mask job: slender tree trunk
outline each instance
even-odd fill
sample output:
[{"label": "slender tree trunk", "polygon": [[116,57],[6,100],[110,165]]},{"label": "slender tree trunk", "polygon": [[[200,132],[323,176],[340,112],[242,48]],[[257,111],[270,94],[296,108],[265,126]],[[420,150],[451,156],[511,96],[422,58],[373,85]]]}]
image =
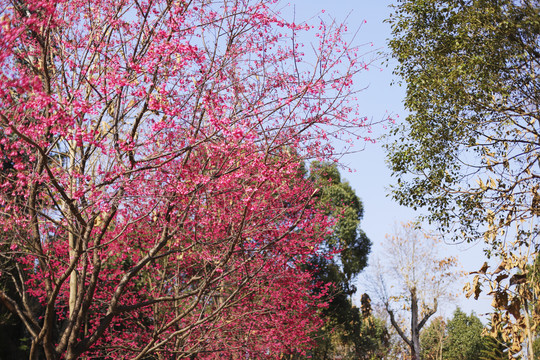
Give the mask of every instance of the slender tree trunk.
[{"label": "slender tree trunk", "polygon": [[[75,270],[70,274],[69,285],[69,316],[71,317],[73,313],[75,306],[77,290],[77,275]],[[71,219],[68,229],[69,233],[68,234],[69,257],[70,261],[76,256],[75,251],[76,244],[75,243],[75,227]],[[74,172],[75,164],[75,157],[74,144],[70,144],[70,171]],[[71,179],[69,192],[72,193],[74,188],[73,177]],[[65,213],[69,213],[69,209],[66,209],[68,211]],[[66,208],[69,206],[66,203]]]},{"label": "slender tree trunk", "polygon": [[530,324],[529,313],[528,303],[526,299],[524,301],[525,314],[525,318],[527,334],[527,350],[528,357],[526,357],[530,360],[534,360],[535,358],[534,350],[533,345],[533,337]]},{"label": "slender tree trunk", "polygon": [[443,358],[443,344],[444,336],[443,329],[441,329],[440,334],[440,350],[438,358],[440,360],[444,359]]},{"label": "slender tree trunk", "polygon": [[412,287],[410,293],[411,291],[411,352],[411,356],[412,360],[420,360],[420,338],[418,322],[418,304],[417,291],[415,287]]}]

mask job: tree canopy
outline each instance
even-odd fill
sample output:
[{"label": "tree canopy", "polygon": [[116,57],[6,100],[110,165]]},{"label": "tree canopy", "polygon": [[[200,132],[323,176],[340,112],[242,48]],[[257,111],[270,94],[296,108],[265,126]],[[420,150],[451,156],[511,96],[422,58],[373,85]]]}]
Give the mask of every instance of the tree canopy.
[{"label": "tree canopy", "polygon": [[[336,223],[331,234],[326,237],[324,245],[328,251],[339,251],[336,258],[329,260],[339,266],[345,280],[350,284],[352,279],[356,276],[365,268],[372,243],[360,227],[360,222],[364,214],[363,204],[360,199],[347,181],[343,181],[336,164],[313,162],[310,168],[310,178],[320,190],[316,197],[318,206],[335,219]],[[350,296],[355,289],[346,290]]]},{"label": "tree canopy", "polygon": [[482,335],[484,326],[478,317],[473,314],[468,315],[458,308],[454,312],[453,317],[446,322],[440,318],[434,319],[421,335],[422,359],[427,360],[476,360],[488,344]]},{"label": "tree canopy", "polygon": [[[277,1],[237,0],[202,1],[0,0],[0,291],[1,317],[7,312],[22,323],[29,341],[29,358],[64,359],[93,358],[278,358],[285,354],[304,351],[311,341],[310,335],[320,327],[319,300],[314,291],[317,282],[305,266],[329,235],[335,219],[315,204],[316,184],[302,175],[303,164],[313,159],[335,161],[335,152],[330,140],[346,140],[340,135],[362,132],[365,126],[350,101],[355,76],[363,67],[357,51],[343,40],[344,25],[295,23],[280,16]],[[350,276],[364,265],[355,261],[357,248],[351,245],[351,255],[343,262]],[[299,41],[304,33],[313,34],[313,47],[306,51]],[[350,229],[344,223],[342,239]]]},{"label": "tree canopy", "polygon": [[[503,324],[509,331],[533,326],[521,306],[532,300],[521,284],[526,281],[526,274],[538,251],[540,203],[539,183],[540,171],[539,133],[540,127],[540,54],[538,47],[540,36],[540,3],[536,0],[476,0],[460,1],[438,0],[403,0],[398,2],[389,21],[392,25],[392,38],[389,43],[393,57],[399,62],[396,72],[408,86],[404,105],[411,112],[405,122],[392,131],[393,139],[388,146],[388,160],[397,181],[393,188],[393,195],[402,205],[427,208],[429,220],[437,224],[440,230],[457,241],[484,241],[488,243],[487,254],[500,257],[500,264],[491,270],[487,264],[477,272],[472,284],[467,289],[469,296],[480,296],[482,282],[487,282],[495,305],[504,312],[500,317],[494,312],[493,325]],[[514,351],[519,351],[523,338],[515,330]]]},{"label": "tree canopy", "polygon": [[348,182],[342,180],[337,164],[314,161],[310,165],[309,177],[320,190],[316,196],[316,205],[335,221],[331,232],[321,245],[321,251],[311,259],[309,265],[321,287],[318,291],[326,294],[320,299],[329,305],[321,311],[325,325],[315,334],[316,346],[309,354],[309,358],[322,359],[340,356],[346,359],[368,359],[375,354],[383,353],[387,338],[386,326],[371,314],[368,295],[363,298],[366,305],[362,311],[352,303],[351,298],[356,289],[354,282],[357,276],[366,266],[371,246],[371,242],[359,226],[363,215],[363,204]]},{"label": "tree canopy", "polygon": [[[405,123],[393,130],[396,140],[388,146],[389,163],[398,182],[393,188],[394,197],[401,203],[415,208],[425,206],[430,210],[432,220],[436,220],[446,231],[457,221],[460,225],[455,237],[462,240],[476,240],[485,234],[487,240],[494,241],[499,229],[524,220],[534,220],[537,213],[538,141],[538,123],[540,116],[538,101],[540,55],[537,44],[540,33],[539,1],[487,0],[461,1],[433,0],[405,0],[399,2],[389,21],[392,25],[393,36],[389,43],[393,56],[399,63],[396,72],[408,86],[404,105],[411,111]],[[536,227],[533,223],[533,231],[521,229],[522,240],[535,239]]]}]

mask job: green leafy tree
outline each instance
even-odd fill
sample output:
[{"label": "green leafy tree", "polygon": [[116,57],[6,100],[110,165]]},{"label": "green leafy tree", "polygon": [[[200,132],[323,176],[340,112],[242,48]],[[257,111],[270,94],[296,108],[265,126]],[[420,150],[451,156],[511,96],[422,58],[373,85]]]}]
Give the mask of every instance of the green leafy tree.
[{"label": "green leafy tree", "polygon": [[[371,242],[366,235],[360,228],[360,223],[364,212],[363,205],[360,199],[347,181],[342,181],[337,165],[328,163],[312,162],[310,170],[310,177],[320,188],[318,204],[336,218],[337,222],[331,235],[326,239],[325,244],[329,249],[335,251],[339,250],[339,255],[331,260],[335,264],[340,266],[340,270],[348,284],[352,283],[352,279],[360,273],[367,265],[367,260],[371,247]],[[354,291],[354,287],[349,288]]]},{"label": "green leafy tree", "polygon": [[473,314],[468,315],[458,308],[454,313],[453,317],[449,322],[448,320],[447,329],[446,350],[444,359],[451,360],[476,360],[484,345],[482,337],[483,325],[479,318]]},{"label": "green leafy tree", "polygon": [[[540,83],[538,62],[540,58],[538,43],[540,32],[539,1],[493,0],[401,0],[391,18],[393,37],[389,44],[393,55],[399,62],[396,72],[407,82],[405,105],[411,112],[405,124],[393,130],[398,139],[389,145],[389,162],[398,181],[393,194],[403,204],[415,207],[427,206],[433,218],[444,228],[458,219],[463,231],[456,234],[462,239],[474,240],[485,233],[485,220],[504,226],[516,220],[532,219],[540,210],[535,187],[537,183],[538,123],[540,116],[538,94]],[[491,230],[488,237],[495,235]]]},{"label": "green leafy tree", "polygon": [[[335,218],[336,222],[332,232],[323,244],[325,254],[334,253],[334,256],[321,255],[313,258],[311,264],[322,287],[328,293],[320,300],[328,302],[328,307],[321,311],[326,325],[317,334],[317,346],[310,355],[313,359],[328,359],[336,356],[353,359],[369,359],[383,351],[387,338],[386,329],[382,321],[372,316],[368,298],[364,297],[362,311],[353,305],[350,298],[357,288],[353,285],[355,277],[367,266],[367,259],[372,243],[360,228],[360,222],[363,216],[363,204],[347,181],[342,180],[336,165],[326,163],[312,162],[310,169],[310,177],[317,185],[320,190],[318,194],[318,205]],[[331,285],[327,290],[326,284]]]},{"label": "green leafy tree", "polygon": [[[495,345],[486,338],[482,336],[484,326],[478,317],[473,314],[468,315],[458,308],[455,311],[452,318],[446,322],[440,317],[434,319],[421,335],[422,359],[427,360],[478,360],[479,355],[489,346]],[[489,337],[494,341],[497,339]]]},{"label": "green leafy tree", "polygon": [[485,346],[480,354],[479,360],[508,360],[508,356],[505,352],[505,348],[503,344],[497,339],[487,335],[484,339]]},{"label": "green leafy tree", "polygon": [[360,329],[355,338],[354,345],[355,343],[355,351],[354,356],[350,359],[369,360],[384,359],[389,350],[389,334],[385,322],[371,314],[367,316],[363,313],[362,323]]},{"label": "green leafy tree", "polygon": [[442,316],[435,317],[420,335],[421,350],[421,356],[423,360],[439,360],[443,359],[444,347],[447,337],[447,326],[446,322]]},{"label": "green leafy tree", "polygon": [[540,40],[540,2],[536,0],[400,0],[390,20],[394,34],[389,44],[393,56],[399,63],[396,72],[408,86],[404,105],[410,112],[406,122],[393,130],[393,139],[388,146],[388,160],[397,181],[393,188],[394,197],[403,205],[427,208],[430,220],[438,224],[441,230],[459,241],[476,241],[483,238],[488,244],[488,254],[501,257],[500,265],[493,270],[486,266],[479,270],[468,290],[468,295],[478,297],[484,283],[488,283],[497,308],[502,311],[501,316],[493,315],[493,326],[503,328],[507,336],[513,337],[512,352],[517,354],[524,343],[528,344],[530,356],[532,352],[531,326],[534,320],[527,317],[530,311],[521,309],[533,299],[522,285],[527,281],[528,266],[534,261],[539,244],[540,186],[538,182],[540,175],[540,53],[538,45]]}]

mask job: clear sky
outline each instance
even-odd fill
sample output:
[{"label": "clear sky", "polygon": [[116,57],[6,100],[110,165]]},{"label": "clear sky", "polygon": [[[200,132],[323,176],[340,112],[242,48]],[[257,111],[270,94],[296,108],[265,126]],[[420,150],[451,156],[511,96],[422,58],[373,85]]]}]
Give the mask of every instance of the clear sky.
[{"label": "clear sky", "polygon": [[[385,155],[380,141],[375,144],[366,144],[364,151],[344,157],[343,162],[355,171],[351,173],[342,172],[342,176],[350,183],[364,203],[365,213],[361,226],[374,244],[371,257],[378,256],[381,250],[379,245],[386,233],[391,233],[395,222],[411,221],[417,214],[410,209],[400,206],[388,197],[388,187],[393,181],[391,174],[385,163]],[[320,15],[325,20],[335,19],[340,22],[346,22],[351,33],[359,29],[358,34],[354,41],[355,45],[367,44],[366,51],[378,50],[387,53],[386,41],[390,36],[390,25],[382,22],[392,13],[389,5],[396,2],[389,0],[294,0],[289,3],[294,9],[297,21]],[[382,59],[375,62],[370,69],[359,76],[356,83],[358,88],[368,87],[358,95],[358,99],[361,113],[375,121],[381,120],[389,114],[399,116],[398,120],[407,117],[402,104],[405,88],[390,84],[394,78],[392,74],[392,61],[387,68]],[[457,256],[465,272],[478,270],[485,261],[482,250],[482,244],[445,244],[442,249],[445,255]],[[460,295],[454,304],[443,309],[443,315],[450,316],[456,306],[460,306],[466,312],[474,311],[478,315],[489,312],[491,300],[484,295],[480,300],[467,300],[464,295]],[[366,285],[361,275],[358,283],[359,293],[364,292]],[[385,130],[381,125],[373,129],[375,135],[384,134]],[[465,280],[455,286],[459,293]],[[323,15],[320,10],[325,10]]]}]

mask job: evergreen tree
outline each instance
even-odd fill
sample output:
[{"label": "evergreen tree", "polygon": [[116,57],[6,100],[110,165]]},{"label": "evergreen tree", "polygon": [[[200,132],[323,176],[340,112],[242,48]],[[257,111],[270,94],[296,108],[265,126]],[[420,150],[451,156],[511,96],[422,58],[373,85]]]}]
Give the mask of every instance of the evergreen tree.
[{"label": "evergreen tree", "polygon": [[479,318],[473,314],[467,315],[459,308],[453,313],[453,318],[446,322],[440,317],[435,319],[431,323],[424,331],[421,336],[422,356],[423,360],[478,360],[478,357],[486,347],[486,340],[482,337],[483,325]]},{"label": "evergreen tree", "polygon": [[477,360],[478,356],[482,350],[484,346],[482,335],[483,325],[478,317],[473,314],[468,315],[458,308],[454,313],[453,318],[447,323],[447,336],[446,343],[445,360]]},{"label": "evergreen tree", "polygon": [[511,345],[502,338],[502,333],[493,328],[491,322],[486,327],[488,333],[483,337],[483,341],[484,345],[480,353],[479,360],[508,360],[508,349]]},{"label": "evergreen tree", "polygon": [[[321,291],[328,290],[322,301],[328,302],[328,307],[322,310],[325,325],[316,336],[317,345],[310,355],[314,359],[325,359],[337,356],[346,359],[368,359],[379,356],[387,343],[387,332],[383,322],[372,315],[368,295],[363,296],[362,311],[353,305],[350,298],[357,288],[353,285],[355,277],[367,266],[367,257],[372,243],[359,227],[363,214],[363,204],[347,181],[342,180],[336,165],[327,163],[313,162],[310,168],[310,177],[319,189],[317,205],[334,218],[336,222],[332,232],[326,239],[323,245],[325,248],[321,255],[313,258],[310,265],[321,285]],[[330,257],[324,253],[335,253]]]}]

